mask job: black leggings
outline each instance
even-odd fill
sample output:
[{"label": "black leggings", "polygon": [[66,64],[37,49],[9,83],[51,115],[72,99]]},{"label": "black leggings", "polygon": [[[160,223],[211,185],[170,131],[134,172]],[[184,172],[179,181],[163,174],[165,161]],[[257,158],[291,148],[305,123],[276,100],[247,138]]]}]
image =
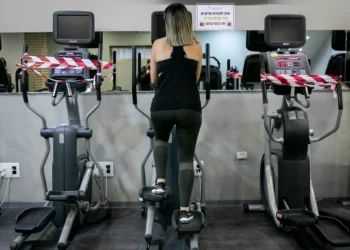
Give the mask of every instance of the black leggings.
[{"label": "black leggings", "polygon": [[201,113],[193,110],[181,109],[183,110],[168,110],[151,112],[151,117],[154,128],[155,136],[154,158],[158,179],[165,179],[166,175],[166,170],[168,151],[168,142],[171,131],[176,124],[176,132],[178,140],[178,152],[179,170],[180,206],[183,207],[188,207],[190,202],[194,179],[193,161],[195,150],[197,140],[202,121],[202,117]]}]

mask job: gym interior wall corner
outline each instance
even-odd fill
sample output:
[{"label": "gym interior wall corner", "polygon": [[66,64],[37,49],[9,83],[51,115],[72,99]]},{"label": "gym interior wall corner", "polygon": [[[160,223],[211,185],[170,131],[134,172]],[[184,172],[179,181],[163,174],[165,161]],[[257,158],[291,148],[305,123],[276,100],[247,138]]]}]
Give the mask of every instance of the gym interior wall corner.
[{"label": "gym interior wall corner", "polygon": [[[108,217],[111,213],[106,204],[104,177],[96,180],[99,190],[97,201],[92,202],[92,191],[93,169],[97,168],[102,177],[104,172],[90,148],[90,140],[92,136],[92,130],[89,126],[89,117],[99,108],[101,101],[101,90],[102,78],[100,74],[96,74],[96,94],[97,102],[85,116],[85,126],[81,126],[78,104],[78,93],[86,91],[89,82],[81,79],[88,79],[89,71],[85,70],[71,72],[63,69],[54,69],[51,73],[50,79],[45,84],[52,92],[52,105],[57,106],[64,98],[66,102],[69,124],[59,125],[52,128],[48,127],[45,117],[29,103],[28,92],[28,70],[23,67],[21,85],[23,100],[28,109],[40,118],[42,122],[41,136],[46,140],[46,150],[40,168],[40,172],[45,200],[47,201],[43,207],[35,207],[24,210],[17,216],[16,221],[15,231],[20,234],[12,243],[10,247],[13,250],[22,248],[40,247],[39,242],[25,241],[32,234],[42,232],[51,221],[57,228],[62,229],[56,248],[60,250],[69,248],[74,245],[68,243],[68,239],[72,237],[72,233],[79,229],[85,222],[98,222]],[[76,58],[88,59],[86,51],[75,47],[81,44],[88,44],[93,40],[94,28],[94,17],[92,12],[72,11],[54,12],[54,33],[56,43],[70,45],[74,41],[74,47],[68,47],[64,54],[60,51],[61,55]],[[52,184],[52,192],[48,188],[45,175],[45,165],[50,152],[50,137],[53,141]],[[102,59],[102,44],[98,44],[98,60]],[[56,32],[59,30],[69,29],[69,32]],[[28,46],[24,45],[24,55],[28,50]],[[78,37],[67,37],[75,33]],[[58,92],[62,95],[57,98]],[[74,23],[69,20],[76,19]],[[100,73],[100,68],[96,71]],[[89,31],[84,33],[81,31]]]}]

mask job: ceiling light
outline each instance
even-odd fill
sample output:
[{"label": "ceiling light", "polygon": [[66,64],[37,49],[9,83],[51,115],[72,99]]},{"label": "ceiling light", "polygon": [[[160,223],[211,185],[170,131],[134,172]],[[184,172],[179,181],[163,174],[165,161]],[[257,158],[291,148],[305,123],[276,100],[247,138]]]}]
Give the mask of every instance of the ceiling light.
[{"label": "ceiling light", "polygon": [[307,36],[306,35],[306,39],[309,39],[311,37]]}]

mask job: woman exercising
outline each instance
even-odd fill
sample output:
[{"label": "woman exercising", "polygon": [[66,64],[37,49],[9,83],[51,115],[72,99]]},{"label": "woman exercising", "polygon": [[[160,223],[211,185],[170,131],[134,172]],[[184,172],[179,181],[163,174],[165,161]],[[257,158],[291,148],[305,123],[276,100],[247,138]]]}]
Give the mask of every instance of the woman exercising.
[{"label": "woman exercising", "polygon": [[151,118],[153,123],[155,135],[154,160],[157,172],[157,183],[152,192],[160,195],[165,193],[165,188],[166,168],[168,152],[168,141],[172,129],[176,124],[176,131],[178,139],[178,144],[180,200],[180,223],[188,223],[194,218],[189,209],[189,204],[193,186],[194,178],[193,161],[196,143],[202,121],[201,104],[197,83],[200,76],[202,63],[202,49],[193,31],[189,13],[184,5],[177,3],[168,6],[165,11],[165,19],[166,37],[156,40],[153,45],[151,59],[151,81],[156,88],[155,93],[151,107]]}]

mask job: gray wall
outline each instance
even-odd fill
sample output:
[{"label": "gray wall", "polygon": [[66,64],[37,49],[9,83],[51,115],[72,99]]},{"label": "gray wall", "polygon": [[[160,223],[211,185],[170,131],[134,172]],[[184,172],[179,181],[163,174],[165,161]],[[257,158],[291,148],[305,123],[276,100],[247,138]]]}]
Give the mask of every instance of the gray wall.
[{"label": "gray wall", "polygon": [[[223,92],[212,94],[212,99],[203,113],[203,123],[197,146],[197,153],[205,163],[207,192],[206,199],[210,201],[235,200],[256,200],[260,198],[259,187],[259,168],[261,155],[263,151],[263,128],[260,116],[262,111],[261,100],[261,93],[257,92],[246,93]],[[149,145],[145,132],[148,125],[146,119],[133,108],[130,93],[105,93],[100,109],[91,117],[91,126],[94,130],[94,136],[92,140],[92,148],[99,161],[114,161],[114,177],[108,179],[108,199],[114,202],[137,202],[139,189],[141,185],[140,165]],[[20,95],[12,94],[8,95],[0,95],[0,112],[2,116],[0,124],[0,162],[20,162],[21,178],[12,180],[10,202],[43,202],[43,195],[39,173],[39,167],[45,148],[44,140],[39,135],[41,124],[40,120],[26,108]],[[349,195],[349,171],[350,161],[349,157],[350,139],[348,135],[348,129],[350,125],[350,113],[345,109],[340,130],[334,136],[312,146],[313,177],[316,195],[320,197],[343,197]],[[317,135],[334,126],[336,115],[336,100],[329,91],[312,93],[312,105],[309,111],[310,122]],[[49,126],[67,122],[64,102],[54,109],[50,103],[50,94],[32,94],[29,101],[47,117]],[[95,95],[85,94],[80,100],[81,115],[95,103]],[[139,94],[139,106],[147,112],[153,95],[152,93]],[[269,94],[271,111],[280,106],[280,98]],[[235,160],[235,152],[243,150],[248,151],[248,159],[244,161]],[[344,107],[350,107],[350,91],[344,92]],[[48,180],[51,184],[50,156],[46,165]],[[151,168],[151,162],[148,162],[148,175]],[[3,198],[4,187],[0,194]]]},{"label": "gray wall", "polygon": [[[11,32],[52,32],[52,14],[54,11],[67,9],[62,6],[69,6],[69,9],[85,10],[94,12],[96,20],[96,29],[102,31],[150,31],[151,12],[159,10],[164,10],[167,5],[173,1],[167,0],[135,0],[126,2],[122,0],[99,0],[101,1],[86,0],[83,5],[80,1],[63,0],[55,2],[45,0],[27,1],[18,2],[9,0],[3,0],[2,3],[7,8],[0,8],[0,33]],[[350,4],[349,0],[337,0],[336,2],[327,0],[296,0],[292,2],[289,0],[236,0],[236,29],[243,30],[262,29],[264,17],[268,14],[286,13],[299,14],[303,14],[306,16],[308,29],[324,30],[341,29],[348,29],[350,25],[348,21],[348,11]],[[190,0],[180,1],[188,5],[188,9],[193,13],[197,12],[195,7],[196,1]],[[233,2],[228,0],[223,0],[219,2],[223,2]],[[202,0],[203,3],[213,1],[206,0]],[[13,18],[15,16],[24,18]]]}]

